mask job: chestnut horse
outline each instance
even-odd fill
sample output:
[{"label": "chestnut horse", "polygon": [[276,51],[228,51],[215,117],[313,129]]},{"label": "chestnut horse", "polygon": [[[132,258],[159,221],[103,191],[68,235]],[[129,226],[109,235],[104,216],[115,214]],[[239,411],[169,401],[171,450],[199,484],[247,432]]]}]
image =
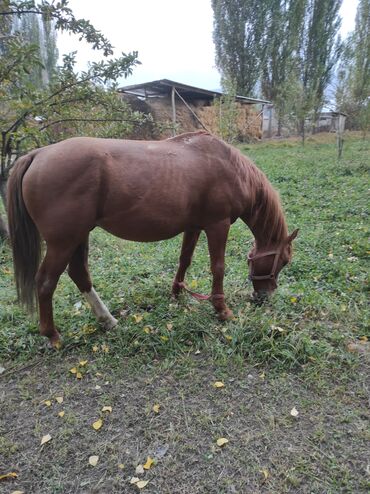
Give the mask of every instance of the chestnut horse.
[{"label": "chestnut horse", "polygon": [[[230,226],[239,217],[248,225],[255,237],[254,246],[248,258],[250,273],[256,295],[270,293],[276,288],[279,271],[291,260],[291,243],[298,231],[289,235],[278,196],[263,173],[237,150],[214,136],[204,132],[183,134],[163,141],[143,141],[102,139],[85,137],[73,138],[35,150],[18,159],[9,179],[8,192],[8,214],[18,296],[20,302],[32,309],[36,298],[39,306],[40,334],[49,338],[53,346],[59,346],[60,336],[53,322],[52,297],[60,276],[67,266],[69,275],[86,298],[98,319],[107,329],[115,326],[117,322],[93,288],[88,269],[88,233],[97,226],[123,239],[144,242],[160,241],[184,233],[179,265],[172,287],[172,293],[176,298],[185,287],[184,278],[201,231],[205,231],[208,242],[213,280],[210,299],[220,319],[225,320],[233,316],[226,304],[223,289],[225,247]],[[46,242],[46,253],[41,263],[41,237]]]}]

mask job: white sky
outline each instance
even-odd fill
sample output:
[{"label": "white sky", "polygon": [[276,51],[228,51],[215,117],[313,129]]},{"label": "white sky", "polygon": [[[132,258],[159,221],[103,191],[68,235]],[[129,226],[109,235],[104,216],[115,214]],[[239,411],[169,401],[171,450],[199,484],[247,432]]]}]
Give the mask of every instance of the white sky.
[{"label": "white sky", "polygon": [[[213,26],[213,11],[211,7],[211,0],[137,0],[70,0],[69,5],[76,18],[86,18],[108,38],[115,48],[115,57],[122,52],[138,51],[142,65],[135,68],[132,76],[122,81],[122,86],[166,78],[179,82],[209,89],[216,89],[220,87],[220,77],[215,65],[215,54],[212,36]],[[58,34],[58,47],[61,54],[77,50],[78,69],[86,68],[87,61],[102,59],[102,55],[90,48],[87,43],[78,41],[78,37],[65,34]],[[358,0],[344,0],[341,10],[342,20],[341,34],[343,38],[353,28]]]}]

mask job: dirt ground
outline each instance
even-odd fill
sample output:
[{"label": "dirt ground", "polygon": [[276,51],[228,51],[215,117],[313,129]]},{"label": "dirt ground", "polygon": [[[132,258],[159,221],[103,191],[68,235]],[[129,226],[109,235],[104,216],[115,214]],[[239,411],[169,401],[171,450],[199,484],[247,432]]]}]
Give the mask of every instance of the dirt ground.
[{"label": "dirt ground", "polygon": [[[167,367],[164,362],[154,362],[136,371],[123,360],[120,370],[112,372],[111,367],[89,361],[76,354],[67,356],[47,355],[16,372],[5,371],[0,378],[0,474],[16,472],[17,478],[0,481],[0,492],[49,493],[122,493],[141,492],[137,479],[150,481],[141,490],[147,494],[248,493],[368,493],[370,474],[368,365],[363,360],[352,378],[345,374],[307,376],[307,370],[298,374],[271,374],[244,366],[236,369],[214,369],[202,354],[194,355],[183,364]],[[148,456],[155,461],[148,470],[136,467],[147,463]],[[96,466],[89,465],[90,456],[99,456]],[[103,422],[99,431],[92,427],[100,418]],[[216,441],[222,437],[229,442],[219,447]],[[41,439],[49,434],[52,438],[42,446]],[[82,374],[81,380],[70,370],[74,368]],[[223,382],[224,387],[215,387],[215,381]],[[112,411],[101,411],[104,406],[112,407]],[[133,476],[137,478],[134,484],[129,483]]]}]

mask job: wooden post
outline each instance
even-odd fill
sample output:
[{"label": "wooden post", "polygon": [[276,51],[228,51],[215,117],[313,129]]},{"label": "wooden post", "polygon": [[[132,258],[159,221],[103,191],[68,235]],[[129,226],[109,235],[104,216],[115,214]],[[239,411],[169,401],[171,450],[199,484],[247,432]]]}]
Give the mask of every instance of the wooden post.
[{"label": "wooden post", "polygon": [[174,86],[172,86],[171,98],[172,106],[172,121],[173,127],[172,132],[174,137],[176,134],[176,114],[175,97],[176,91]]},{"label": "wooden post", "polygon": [[346,116],[340,113],[339,113],[337,117],[337,139],[338,155],[338,159],[340,159],[342,155],[343,145],[344,141],[343,136],[345,125]]}]

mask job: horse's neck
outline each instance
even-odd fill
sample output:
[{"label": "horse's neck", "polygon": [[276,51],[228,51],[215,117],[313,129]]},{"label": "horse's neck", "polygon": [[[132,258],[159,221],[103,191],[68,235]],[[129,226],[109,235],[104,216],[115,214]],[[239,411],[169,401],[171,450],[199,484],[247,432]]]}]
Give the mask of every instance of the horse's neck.
[{"label": "horse's neck", "polygon": [[247,223],[255,238],[257,249],[268,247],[278,247],[284,241],[288,234],[287,227],[283,211],[277,193],[273,190],[271,185],[268,182],[265,187],[260,192],[252,209],[252,214]]}]

